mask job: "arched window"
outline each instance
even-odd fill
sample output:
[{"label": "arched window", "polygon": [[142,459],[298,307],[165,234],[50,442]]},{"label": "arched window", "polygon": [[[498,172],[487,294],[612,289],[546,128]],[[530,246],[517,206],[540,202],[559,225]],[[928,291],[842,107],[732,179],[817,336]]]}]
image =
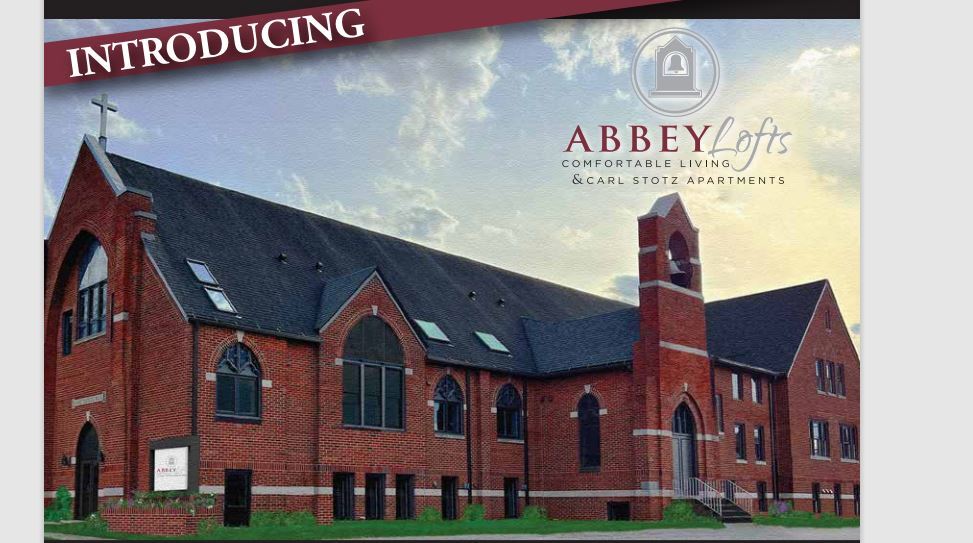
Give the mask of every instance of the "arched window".
[{"label": "arched window", "polygon": [[260,370],[256,357],[249,348],[239,342],[227,347],[223,352],[216,370],[217,387],[216,396],[216,415],[234,417],[255,418],[260,416]]},{"label": "arched window", "polygon": [[459,435],[463,433],[463,394],[458,384],[451,376],[447,375],[440,380],[436,387],[434,395],[434,428],[436,432]]},{"label": "arched window", "polygon": [[522,439],[522,404],[521,397],[516,388],[510,384],[506,384],[501,388],[496,402],[497,418],[497,433],[499,438],[516,439]]},{"label": "arched window", "polygon": [[108,273],[108,264],[107,255],[99,242],[93,241],[82,256],[79,271],[79,279],[77,305],[77,335],[78,339],[97,334],[105,331],[106,297]]},{"label": "arched window", "polygon": [[594,470],[599,468],[601,464],[600,443],[600,407],[597,399],[592,393],[586,393],[581,398],[578,405],[579,435],[580,466],[582,470]]},{"label": "arched window", "polygon": [[684,237],[678,232],[676,232],[669,238],[667,251],[670,281],[672,283],[685,288],[691,288],[693,272],[693,268],[690,260],[689,247]]},{"label": "arched window", "polygon": [[375,316],[367,316],[355,325],[346,338],[343,354],[343,395],[342,400],[344,425],[402,429],[404,422],[404,410],[403,349],[393,329],[383,320]]}]

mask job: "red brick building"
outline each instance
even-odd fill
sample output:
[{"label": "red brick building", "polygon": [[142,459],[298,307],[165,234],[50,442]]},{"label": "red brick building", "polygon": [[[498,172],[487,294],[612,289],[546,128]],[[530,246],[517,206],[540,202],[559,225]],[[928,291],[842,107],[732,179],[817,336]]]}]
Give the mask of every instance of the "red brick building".
[{"label": "red brick building", "polygon": [[859,360],[827,280],[704,304],[697,230],[677,194],[662,197],[637,223],[640,294],[637,308],[241,194],[105,152],[94,138],[85,137],[45,246],[45,488],[49,496],[61,485],[73,490],[78,517],[94,511],[100,500],[144,490],[180,489],[217,493],[227,524],[247,522],[251,510],[312,510],[318,519],[412,517],[428,505],[456,518],[468,503],[484,503],[489,517],[516,516],[526,504],[540,505],[559,518],[657,518],[673,498],[699,499],[726,517],[764,510],[773,499],[792,500],[799,509],[858,514]]}]

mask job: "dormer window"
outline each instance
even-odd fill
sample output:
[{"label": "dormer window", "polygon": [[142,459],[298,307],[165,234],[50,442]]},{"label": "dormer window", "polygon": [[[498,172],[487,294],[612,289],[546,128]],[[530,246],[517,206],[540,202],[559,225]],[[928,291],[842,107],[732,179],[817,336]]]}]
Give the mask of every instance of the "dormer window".
[{"label": "dormer window", "polygon": [[105,330],[108,269],[107,256],[101,244],[96,241],[91,243],[82,258],[79,270],[79,282],[77,304],[77,338],[80,339],[101,333]]},{"label": "dormer window", "polygon": [[668,263],[668,272],[670,282],[678,286],[690,289],[692,282],[693,269],[690,260],[688,244],[682,234],[675,232],[669,239],[667,251]]}]

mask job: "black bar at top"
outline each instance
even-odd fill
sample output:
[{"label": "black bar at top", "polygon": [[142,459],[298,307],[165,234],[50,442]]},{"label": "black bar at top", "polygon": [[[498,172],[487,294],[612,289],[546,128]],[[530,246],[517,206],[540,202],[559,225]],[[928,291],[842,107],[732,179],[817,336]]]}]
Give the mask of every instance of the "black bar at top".
[{"label": "black bar at top", "polygon": [[[268,13],[345,3],[350,0],[146,0],[139,2],[128,0],[99,0],[95,2],[80,2],[76,0],[45,0],[44,17],[51,19],[218,19]],[[859,19],[861,2],[845,0],[677,0],[670,2],[617,10],[596,12],[572,18],[610,18],[631,19],[672,18],[703,19]]]}]

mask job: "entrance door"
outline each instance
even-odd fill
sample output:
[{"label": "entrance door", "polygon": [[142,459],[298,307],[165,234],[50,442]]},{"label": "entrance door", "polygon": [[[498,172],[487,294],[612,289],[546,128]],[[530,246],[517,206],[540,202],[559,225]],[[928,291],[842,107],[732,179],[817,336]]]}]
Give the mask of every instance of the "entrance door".
[{"label": "entrance door", "polygon": [[100,450],[98,436],[96,430],[89,421],[83,426],[78,439],[76,454],[75,494],[75,518],[83,519],[98,511],[98,489]]},{"label": "entrance door", "polygon": [[224,526],[249,526],[251,503],[251,470],[229,469],[225,471],[224,520]]},{"label": "entrance door", "polygon": [[512,519],[519,517],[518,484],[518,478],[504,478],[504,504],[505,518]]},{"label": "entrance door", "polygon": [[458,477],[444,476],[441,481],[442,485],[442,516],[444,520],[455,520],[457,516],[458,488]]},{"label": "entrance door", "polygon": [[692,414],[685,404],[680,404],[673,416],[672,425],[673,469],[673,484],[676,495],[684,496],[690,493],[690,479],[697,476],[695,441],[695,427]]}]

